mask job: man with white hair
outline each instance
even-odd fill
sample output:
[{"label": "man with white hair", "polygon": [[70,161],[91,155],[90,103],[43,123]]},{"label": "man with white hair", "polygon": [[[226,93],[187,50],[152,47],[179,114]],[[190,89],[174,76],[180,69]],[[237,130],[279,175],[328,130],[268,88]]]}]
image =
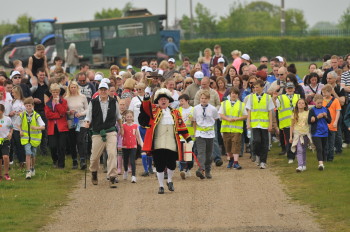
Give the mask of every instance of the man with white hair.
[{"label": "man with white hair", "polygon": [[194,106],[194,101],[196,94],[200,89],[201,81],[204,77],[204,76],[203,72],[199,71],[197,71],[194,75],[194,82],[186,88],[183,94],[187,94],[188,95],[190,100],[189,99],[189,104],[192,106]]},{"label": "man with white hair", "polygon": [[[345,89],[336,83],[337,81],[338,75],[335,71],[331,71],[327,73],[327,84],[330,84],[333,88],[331,93],[332,97],[336,98],[339,102],[342,107],[345,105],[346,101],[346,96]],[[340,114],[338,122],[337,131],[334,144],[335,146],[335,153],[338,154],[342,153],[342,130],[343,116],[344,115]]]},{"label": "man with white hair", "polygon": [[123,133],[122,118],[120,114],[119,105],[115,98],[109,97],[109,88],[107,83],[103,82],[99,85],[99,96],[92,100],[91,100],[85,120],[87,129],[91,126],[93,132],[92,141],[92,146],[90,162],[90,170],[92,174],[92,182],[94,186],[98,184],[97,172],[99,168],[100,158],[105,148],[107,150],[108,156],[107,165],[108,169],[107,174],[109,178],[110,186],[112,188],[116,188],[117,178],[117,168],[116,153],[117,135],[116,122],[118,122],[122,135]]}]

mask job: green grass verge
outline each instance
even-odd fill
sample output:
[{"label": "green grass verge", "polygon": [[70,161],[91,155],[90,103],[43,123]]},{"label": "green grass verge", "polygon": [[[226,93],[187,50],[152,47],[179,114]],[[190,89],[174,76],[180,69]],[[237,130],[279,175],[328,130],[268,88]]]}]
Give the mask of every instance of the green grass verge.
[{"label": "green grass verge", "polygon": [[66,158],[66,168],[62,170],[52,168],[52,162],[50,157],[37,156],[36,175],[30,180],[25,180],[25,171],[17,169],[19,167],[12,167],[10,174],[12,181],[7,181],[3,180],[0,184],[0,231],[37,231],[51,220],[50,215],[60,207],[66,204],[69,199],[67,197],[79,180],[83,176],[84,172],[80,170],[72,170],[71,165],[72,162],[70,158]]},{"label": "green grass verge", "polygon": [[350,186],[349,182],[350,178],[350,148],[344,149],[342,155],[336,155],[334,161],[325,163],[325,170],[320,172],[317,168],[318,164],[315,153],[308,151],[307,156],[307,171],[300,173],[296,173],[295,168],[298,166],[296,161],[292,164],[287,164],[287,160],[286,156],[275,155],[281,150],[274,147],[269,154],[269,163],[277,172],[286,188],[286,192],[293,199],[304,205],[308,205],[315,214],[317,220],[325,231],[335,232],[342,231],[350,231]]}]

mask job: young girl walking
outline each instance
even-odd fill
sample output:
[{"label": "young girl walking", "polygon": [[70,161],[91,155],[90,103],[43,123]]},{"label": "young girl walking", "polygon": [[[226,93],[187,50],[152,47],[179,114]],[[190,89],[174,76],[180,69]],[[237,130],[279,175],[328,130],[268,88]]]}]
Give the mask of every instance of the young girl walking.
[{"label": "young girl walking", "polygon": [[296,104],[294,111],[291,117],[290,138],[291,150],[294,154],[296,151],[296,155],[298,163],[298,167],[296,168],[296,172],[301,172],[306,170],[306,153],[309,142],[312,142],[311,137],[310,130],[308,122],[308,118],[309,112],[307,103],[305,99],[299,99]]},{"label": "young girl walking", "polygon": [[315,94],[313,101],[315,102],[315,106],[309,112],[308,119],[308,123],[311,124],[311,128],[312,140],[316,147],[317,157],[319,163],[318,170],[323,171],[324,169],[324,162],[327,161],[327,152],[326,154],[327,139],[329,134],[328,129],[328,124],[331,123],[331,116],[329,111],[327,108],[322,106],[323,102],[323,96],[319,94]]},{"label": "young girl walking", "polygon": [[138,131],[138,126],[134,121],[134,115],[132,111],[128,110],[127,110],[125,114],[125,118],[126,122],[123,125],[124,132],[123,137],[123,146],[122,150],[123,152],[123,156],[124,172],[123,179],[126,180],[128,175],[128,170],[129,158],[131,163],[132,175],[131,182],[136,184],[136,170],[135,159],[137,147],[138,142],[141,147],[143,146],[143,142],[140,136],[139,129]]}]

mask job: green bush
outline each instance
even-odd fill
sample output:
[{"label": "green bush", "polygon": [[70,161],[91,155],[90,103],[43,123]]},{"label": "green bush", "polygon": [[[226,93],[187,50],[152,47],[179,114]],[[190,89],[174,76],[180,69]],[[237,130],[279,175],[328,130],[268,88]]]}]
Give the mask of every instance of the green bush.
[{"label": "green bush", "polygon": [[301,38],[293,37],[253,37],[255,38],[211,39],[206,39],[184,40],[181,41],[181,50],[184,56],[188,56],[192,60],[197,60],[199,52],[204,50],[206,48],[213,48],[215,44],[220,44],[223,52],[230,60],[231,56],[230,53],[234,50],[239,50],[250,55],[253,60],[257,60],[262,56],[273,57],[280,55],[284,57],[288,60],[313,61],[322,59],[323,55],[330,54],[344,55],[349,53],[350,41],[350,37],[299,37]]}]

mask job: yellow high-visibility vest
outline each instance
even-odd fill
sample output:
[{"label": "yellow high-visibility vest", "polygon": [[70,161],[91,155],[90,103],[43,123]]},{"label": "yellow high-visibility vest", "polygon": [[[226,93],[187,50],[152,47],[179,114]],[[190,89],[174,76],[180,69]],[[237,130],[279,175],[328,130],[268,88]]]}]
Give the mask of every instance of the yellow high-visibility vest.
[{"label": "yellow high-visibility vest", "polygon": [[[232,118],[238,118],[243,116],[243,112],[246,105],[239,100],[237,100],[233,107],[230,101],[231,100],[227,100],[221,103],[221,105],[223,110],[223,114],[227,117]],[[223,119],[222,122],[220,132],[239,133],[243,133],[243,120],[242,120],[231,122],[228,121]]]},{"label": "yellow high-visibility vest", "polygon": [[292,126],[291,125],[291,117],[293,113],[293,110],[296,105],[297,101],[300,99],[300,95],[298,94],[294,94],[291,101],[289,98],[286,94],[284,94],[277,97],[280,103],[278,110],[279,128],[281,129]]},{"label": "yellow high-visibility vest", "polygon": [[268,129],[269,125],[269,103],[271,99],[270,95],[265,93],[261,98],[260,103],[257,96],[258,95],[254,94],[250,95],[251,99],[251,111],[250,122],[251,128],[255,128],[259,126],[264,129]]},{"label": "yellow high-visibility vest", "polygon": [[[194,129],[192,123],[192,121],[188,119],[185,122],[185,124],[191,137],[194,137]],[[190,115],[188,116],[193,117],[194,107],[192,107],[190,111]],[[179,107],[179,111],[180,111],[182,117],[183,111],[183,107]]]},{"label": "yellow high-visibility vest", "polygon": [[23,135],[21,138],[21,144],[24,145],[30,143],[33,147],[37,147],[40,145],[42,137],[42,131],[40,130],[35,130],[31,129],[31,125],[32,126],[38,127],[37,120],[40,116],[39,114],[34,111],[32,116],[32,120],[30,122],[28,121],[26,112],[22,112],[20,115],[21,119],[22,119],[21,128]]}]

